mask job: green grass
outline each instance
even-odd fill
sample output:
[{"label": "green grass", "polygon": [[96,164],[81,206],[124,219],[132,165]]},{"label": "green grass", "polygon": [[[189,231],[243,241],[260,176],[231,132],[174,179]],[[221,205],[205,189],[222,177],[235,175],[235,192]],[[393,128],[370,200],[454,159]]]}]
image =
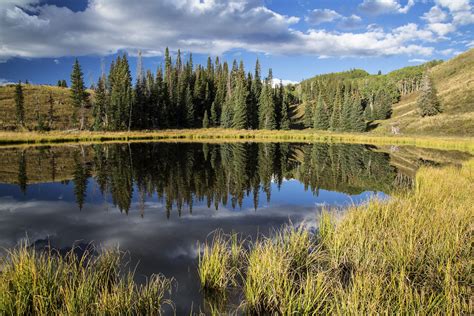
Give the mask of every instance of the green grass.
[{"label": "green grass", "polygon": [[172,289],[172,281],[160,275],[153,275],[144,285],[137,285],[133,279],[133,273],[124,271],[122,261],[124,256],[117,250],[103,250],[97,256],[88,251],[81,256],[77,256],[72,250],[63,256],[53,250],[45,251],[34,250],[25,243],[9,251],[0,261],[1,270],[0,279],[0,315],[54,315],[97,314],[106,315],[161,314],[163,306],[171,303],[166,297]]},{"label": "green grass", "polygon": [[323,212],[317,234],[311,235],[302,227],[286,226],[272,236],[258,240],[248,250],[244,250],[245,266],[242,270],[243,281],[242,292],[243,299],[242,306],[250,313],[265,314],[338,314],[342,315],[389,314],[472,314],[472,223],[474,219],[474,207],[471,202],[474,189],[474,159],[460,167],[441,168],[425,167],[418,172],[415,191],[395,193],[389,201],[373,200],[361,206],[352,206],[340,219]]},{"label": "green grass", "polygon": [[365,133],[335,133],[310,130],[277,131],[263,130],[241,130],[214,128],[208,129],[194,129],[150,131],[114,132],[52,132],[42,133],[28,132],[24,133],[18,132],[0,132],[0,144],[6,145],[29,144],[49,144],[73,142],[84,142],[89,143],[127,141],[159,141],[234,142],[256,141],[263,142],[314,142],[347,143],[386,145],[411,145],[419,147],[445,149],[453,149],[474,152],[474,139],[470,137],[438,137],[416,136],[398,136],[376,135]]},{"label": "green grass", "polygon": [[199,245],[198,270],[201,287],[206,291],[213,292],[225,292],[231,286],[237,285],[237,276],[239,271],[240,257],[242,253],[243,242],[239,240],[238,234],[226,235],[219,231],[214,233],[211,242],[207,242]]}]

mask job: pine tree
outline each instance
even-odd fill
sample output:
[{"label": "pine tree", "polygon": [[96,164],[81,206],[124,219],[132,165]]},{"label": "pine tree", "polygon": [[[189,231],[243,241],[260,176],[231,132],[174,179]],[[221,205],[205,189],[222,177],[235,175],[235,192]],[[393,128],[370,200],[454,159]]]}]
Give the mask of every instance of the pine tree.
[{"label": "pine tree", "polygon": [[107,111],[107,98],[106,91],[105,78],[101,77],[98,82],[95,92],[95,102],[93,110],[93,115],[94,119],[93,128],[95,130],[100,130],[104,129],[105,125],[105,115]]},{"label": "pine tree", "polygon": [[192,127],[194,126],[195,118],[195,110],[194,106],[192,93],[189,84],[188,85],[186,89],[185,103],[186,109],[186,126],[188,127]]},{"label": "pine tree", "polygon": [[422,79],[421,86],[421,92],[419,97],[417,101],[417,105],[419,110],[419,112],[422,117],[427,116],[432,116],[437,114],[441,112],[440,104],[435,87],[429,75],[425,72]]},{"label": "pine tree", "polygon": [[61,82],[61,86],[64,88],[67,88],[68,86],[66,80],[63,79]]},{"label": "pine tree", "polygon": [[72,104],[74,108],[73,117],[73,121],[77,121],[77,112],[80,111],[80,118],[79,127],[81,131],[84,128],[85,122],[85,109],[84,109],[87,97],[84,83],[82,70],[77,58],[76,57],[71,76],[71,96]]},{"label": "pine tree", "polygon": [[271,78],[271,72],[270,72],[261,92],[259,102],[259,129],[265,129],[272,130],[277,128],[274,102],[273,95],[273,90],[269,79]]},{"label": "pine tree", "polygon": [[351,130],[357,132],[364,132],[366,129],[366,125],[364,117],[364,110],[362,105],[360,96],[356,95],[353,100],[353,102],[351,114]]},{"label": "pine tree", "polygon": [[283,92],[281,107],[281,113],[280,117],[281,117],[280,125],[280,129],[283,130],[289,130],[290,128],[289,108],[289,103],[288,94],[287,92]]},{"label": "pine tree", "polygon": [[315,112],[313,116],[314,120],[314,128],[317,130],[325,130],[329,129],[329,119],[327,111],[324,105],[324,103],[321,94],[319,94],[318,100],[316,105]]},{"label": "pine tree", "polygon": [[16,113],[16,117],[17,123],[19,127],[24,127],[25,123],[24,101],[24,97],[23,92],[21,81],[19,81],[19,82],[15,87],[15,99]]},{"label": "pine tree", "polygon": [[313,104],[311,101],[307,101],[305,102],[304,111],[304,126],[305,128],[309,128],[312,126],[313,118]]},{"label": "pine tree", "polygon": [[232,82],[231,76],[230,74],[227,78],[227,92],[225,101],[222,108],[221,121],[221,127],[225,128],[229,128],[232,126],[233,118],[233,95],[232,86],[231,82]]},{"label": "pine tree", "polygon": [[247,129],[247,90],[245,84],[245,78],[242,78],[242,74],[240,74],[237,79],[236,88],[234,94],[234,113],[232,121],[232,127],[236,129]]},{"label": "pine tree", "polygon": [[350,131],[352,128],[352,121],[351,123],[352,115],[351,117],[352,111],[352,101],[349,95],[349,93],[345,93],[344,100],[342,107],[340,122],[340,129],[343,131]]},{"label": "pine tree", "polygon": [[207,111],[207,109],[204,113],[203,123],[202,124],[203,128],[209,128],[209,121]]},{"label": "pine tree", "polygon": [[211,108],[211,116],[210,121],[212,126],[218,126],[218,124],[219,120],[217,110],[216,101],[215,99],[212,103]]},{"label": "pine tree", "polygon": [[330,120],[330,128],[333,132],[334,131],[340,130],[341,126],[340,126],[342,110],[342,105],[340,99],[340,97],[339,88],[336,93],[333,109]]}]

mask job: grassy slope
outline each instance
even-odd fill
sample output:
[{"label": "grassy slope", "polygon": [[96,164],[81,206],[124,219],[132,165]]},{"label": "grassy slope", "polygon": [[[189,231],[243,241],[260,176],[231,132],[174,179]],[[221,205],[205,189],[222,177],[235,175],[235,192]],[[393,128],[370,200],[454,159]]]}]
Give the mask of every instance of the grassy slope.
[{"label": "grassy slope", "polygon": [[[53,86],[31,85],[27,85],[23,84],[23,90],[25,98],[25,104],[26,126],[29,129],[34,129],[36,125],[36,108],[38,107],[40,114],[47,115],[49,107],[48,100],[51,92],[54,102],[54,111],[55,121],[52,129],[65,129],[72,125],[71,123],[72,111],[73,109],[70,100],[70,90],[66,88],[61,88]],[[0,113],[3,113],[0,117],[0,123],[1,129],[10,130],[15,129],[16,123],[14,95],[15,90],[15,86],[0,86]],[[89,120],[91,119],[89,110],[87,110]]]},{"label": "grassy slope", "polygon": [[454,58],[435,67],[430,71],[438,92],[442,107],[443,113],[433,117],[429,117],[421,118],[417,113],[416,101],[419,95],[418,92],[405,96],[400,102],[394,105],[392,118],[384,121],[377,121],[380,125],[374,131],[374,133],[389,133],[391,124],[397,122],[401,128],[401,132],[406,134],[443,135],[453,135],[474,136],[474,49],[472,49]]}]

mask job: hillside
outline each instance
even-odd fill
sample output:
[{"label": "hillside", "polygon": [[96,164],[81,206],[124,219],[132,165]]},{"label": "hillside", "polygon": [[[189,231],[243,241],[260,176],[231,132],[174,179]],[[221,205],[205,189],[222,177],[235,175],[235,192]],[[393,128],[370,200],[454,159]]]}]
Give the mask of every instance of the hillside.
[{"label": "hillside", "polygon": [[420,92],[415,92],[402,97],[400,101],[393,106],[393,113],[391,119],[374,122],[379,125],[374,129],[373,133],[389,133],[392,124],[398,124],[402,133],[409,134],[447,135],[468,136],[474,136],[474,49],[472,49],[450,60],[436,66],[432,68],[430,72],[434,81],[442,107],[443,113],[432,117],[421,118],[417,113],[416,102]]},{"label": "hillside", "polygon": [[[63,88],[52,86],[23,84],[23,89],[25,101],[25,112],[26,128],[33,131],[37,125],[36,114],[38,109],[39,113],[43,115],[47,114],[49,107],[48,101],[50,93],[54,101],[54,117],[53,129],[67,129],[71,127],[72,113],[73,108],[70,99],[70,90],[67,88]],[[11,85],[7,86],[0,86],[0,113],[3,113],[0,117],[0,125],[2,130],[14,130],[16,126],[15,105],[14,96],[15,86]],[[85,109],[89,120],[91,120],[90,109]]]}]

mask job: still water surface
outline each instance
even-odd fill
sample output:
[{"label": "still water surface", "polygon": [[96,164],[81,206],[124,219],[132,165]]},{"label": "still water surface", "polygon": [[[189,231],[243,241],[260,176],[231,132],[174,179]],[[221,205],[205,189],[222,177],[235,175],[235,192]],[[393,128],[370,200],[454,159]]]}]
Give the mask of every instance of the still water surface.
[{"label": "still water surface", "polygon": [[[129,253],[132,269],[138,262],[137,279],[142,280],[153,273],[160,273],[176,279],[178,286],[172,295],[179,314],[206,310],[199,288],[196,270],[197,243],[204,240],[216,229],[239,232],[246,236],[264,235],[290,221],[296,225],[304,221],[310,225],[315,223],[318,213],[323,206],[337,206],[341,208],[351,204],[358,204],[375,195],[385,199],[393,190],[412,187],[417,167],[423,164],[439,164],[457,162],[467,158],[465,153],[452,153],[447,158],[438,152],[420,153],[413,149],[383,148],[361,145],[325,144],[251,143],[214,144],[186,143],[133,143],[129,144],[79,145],[46,147],[0,148],[0,248],[12,247],[27,236],[30,243],[39,246],[49,244],[58,249],[66,249],[74,244],[92,244],[104,246],[118,246]],[[432,161],[433,157],[444,157],[439,161]]]}]

